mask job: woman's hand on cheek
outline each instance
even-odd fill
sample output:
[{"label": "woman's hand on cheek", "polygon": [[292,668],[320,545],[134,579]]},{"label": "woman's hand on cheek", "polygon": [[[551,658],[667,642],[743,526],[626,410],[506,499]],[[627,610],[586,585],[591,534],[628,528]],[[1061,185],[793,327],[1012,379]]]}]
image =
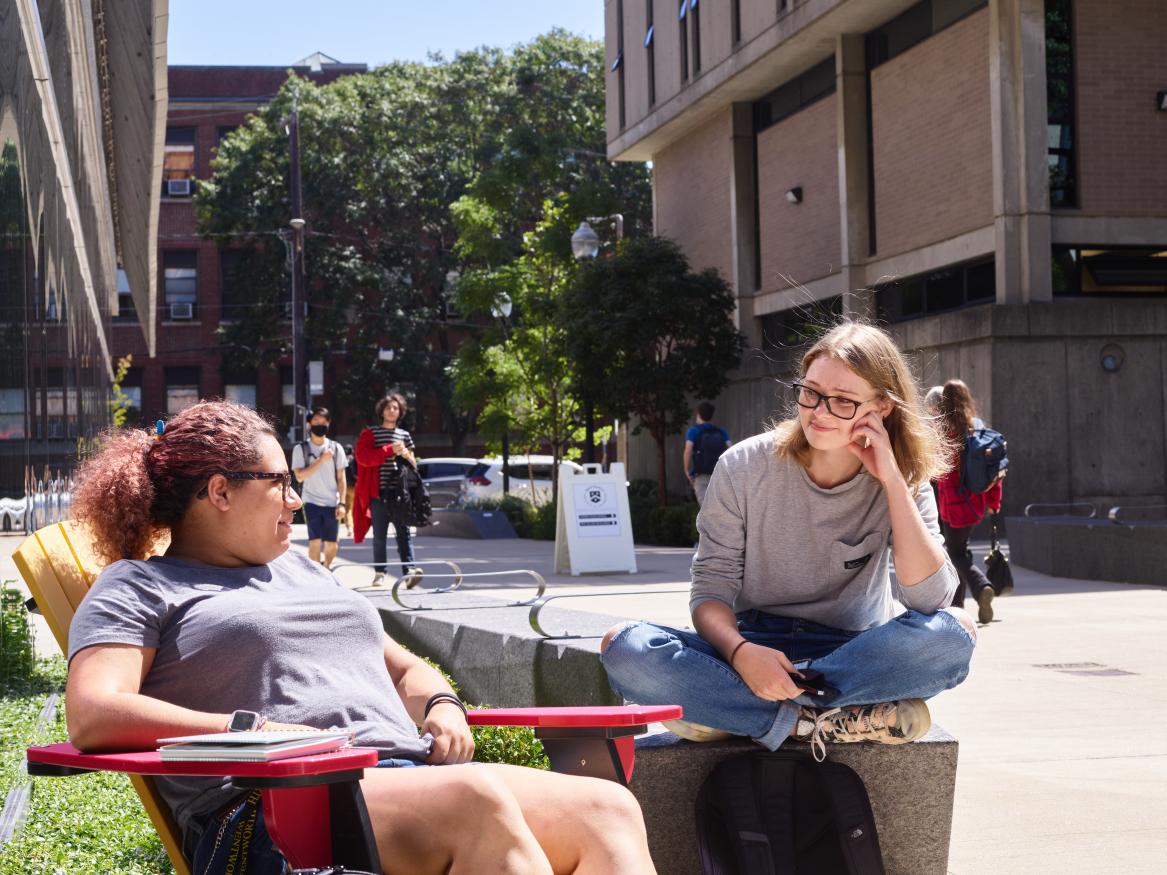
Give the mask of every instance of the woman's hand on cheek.
[{"label": "woman's hand on cheek", "polygon": [[858,419],[852,428],[851,441],[847,447],[861,462],[866,470],[874,477],[885,485],[901,475],[890,442],[890,438],[884,426],[883,418],[875,411],[871,411]]}]

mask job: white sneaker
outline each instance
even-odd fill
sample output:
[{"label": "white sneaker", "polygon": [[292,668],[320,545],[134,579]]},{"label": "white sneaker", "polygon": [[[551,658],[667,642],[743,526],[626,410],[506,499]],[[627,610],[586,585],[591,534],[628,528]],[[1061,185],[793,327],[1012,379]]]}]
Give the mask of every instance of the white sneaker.
[{"label": "white sneaker", "polygon": [[370,586],[375,587],[383,587],[385,579],[385,572],[376,572]]},{"label": "white sneaker", "polygon": [[733,737],[732,733],[683,719],[661,721],[664,727],[681,738],[695,742],[712,742],[725,740]]},{"label": "white sneaker", "polygon": [[930,712],[922,699],[906,699],[882,703],[821,710],[804,707],[800,713],[794,735],[795,739],[810,742],[815,759],[821,762],[826,758],[825,743],[850,743],[866,741],[884,744],[904,744],[922,737],[930,727]]}]

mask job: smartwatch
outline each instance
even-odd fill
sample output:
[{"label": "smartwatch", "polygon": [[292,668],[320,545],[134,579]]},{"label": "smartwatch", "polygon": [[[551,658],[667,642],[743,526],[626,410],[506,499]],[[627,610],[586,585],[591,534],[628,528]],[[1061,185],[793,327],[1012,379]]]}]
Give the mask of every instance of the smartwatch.
[{"label": "smartwatch", "polygon": [[256,731],[267,721],[259,713],[246,710],[235,710],[231,715],[228,724],[227,731],[232,732],[237,732]]}]

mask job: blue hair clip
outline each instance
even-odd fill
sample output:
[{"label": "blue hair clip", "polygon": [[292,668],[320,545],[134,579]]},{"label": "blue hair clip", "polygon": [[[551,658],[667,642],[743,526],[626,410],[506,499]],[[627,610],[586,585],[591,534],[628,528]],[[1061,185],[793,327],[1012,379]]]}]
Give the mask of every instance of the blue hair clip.
[{"label": "blue hair clip", "polygon": [[165,424],[164,420],[158,419],[155,424],[156,435],[155,436],[156,440],[161,438],[164,434]]}]

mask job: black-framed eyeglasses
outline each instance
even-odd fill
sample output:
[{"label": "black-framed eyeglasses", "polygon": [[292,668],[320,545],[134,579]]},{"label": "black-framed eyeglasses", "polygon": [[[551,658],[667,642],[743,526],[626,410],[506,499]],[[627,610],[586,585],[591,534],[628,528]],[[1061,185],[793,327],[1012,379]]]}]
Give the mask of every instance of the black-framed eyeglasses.
[{"label": "black-framed eyeglasses", "polygon": [[219,471],[221,475],[231,480],[275,480],[280,482],[283,500],[287,502],[291,489],[291,483],[292,475],[290,471],[274,472],[234,471]]},{"label": "black-framed eyeglasses", "polygon": [[840,419],[847,420],[853,419],[861,405],[878,399],[874,398],[863,401],[858,401],[841,396],[833,396],[824,394],[800,382],[794,382],[790,385],[796,394],[796,401],[799,406],[808,409],[816,409],[820,403],[825,404],[827,411],[832,415]]}]

